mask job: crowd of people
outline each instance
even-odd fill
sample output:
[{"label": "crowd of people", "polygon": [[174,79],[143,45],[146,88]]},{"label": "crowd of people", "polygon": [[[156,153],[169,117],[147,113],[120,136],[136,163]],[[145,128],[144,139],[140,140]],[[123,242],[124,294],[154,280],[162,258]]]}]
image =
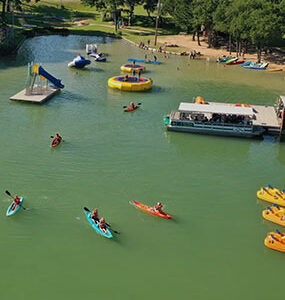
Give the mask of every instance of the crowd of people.
[{"label": "crowd of people", "polygon": [[210,116],[206,116],[205,114],[189,113],[181,113],[180,115],[180,119],[182,120],[186,120],[200,122],[205,122],[216,123],[225,124],[246,125],[250,125],[253,123],[252,122],[248,116],[228,115],[214,113]]}]

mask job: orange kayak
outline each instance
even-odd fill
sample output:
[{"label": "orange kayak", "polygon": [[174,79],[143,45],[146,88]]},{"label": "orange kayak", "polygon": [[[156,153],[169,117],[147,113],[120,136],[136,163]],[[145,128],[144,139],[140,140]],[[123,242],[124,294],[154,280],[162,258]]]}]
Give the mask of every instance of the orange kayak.
[{"label": "orange kayak", "polygon": [[282,252],[285,252],[285,233],[268,232],[267,236],[264,241],[265,246],[269,247],[268,248]]},{"label": "orange kayak", "polygon": [[269,202],[274,203],[278,205],[285,206],[285,193],[279,189],[271,187],[261,187],[259,191],[257,192],[257,196],[258,198]]},{"label": "orange kayak", "polygon": [[276,205],[272,205],[274,206],[268,207],[262,212],[263,218],[267,220],[280,225],[285,226],[285,209]]},{"label": "orange kayak", "polygon": [[132,201],[132,204],[136,205],[136,206],[142,210],[154,215],[167,219],[172,219],[172,216],[171,216],[167,214],[162,212],[162,213],[157,211],[152,207],[142,204],[137,201]]}]

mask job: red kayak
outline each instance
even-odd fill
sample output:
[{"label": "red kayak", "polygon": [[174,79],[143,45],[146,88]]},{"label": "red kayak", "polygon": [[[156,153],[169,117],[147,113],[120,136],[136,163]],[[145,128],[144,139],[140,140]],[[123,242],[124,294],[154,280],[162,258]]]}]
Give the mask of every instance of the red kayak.
[{"label": "red kayak", "polygon": [[130,107],[124,110],[126,112],[130,112],[135,110],[139,108],[139,106],[136,106],[132,108]]},{"label": "red kayak", "polygon": [[58,146],[61,142],[63,140],[60,140],[56,138],[54,138],[51,143],[50,147],[54,147]]},{"label": "red kayak", "polygon": [[159,212],[157,211],[152,207],[142,204],[137,201],[132,201],[132,204],[136,205],[136,206],[142,210],[154,215],[167,219],[173,219],[173,217],[163,212]]},{"label": "red kayak", "polygon": [[244,63],[244,60],[240,59],[239,60],[227,62],[226,65],[233,65],[240,64]]}]

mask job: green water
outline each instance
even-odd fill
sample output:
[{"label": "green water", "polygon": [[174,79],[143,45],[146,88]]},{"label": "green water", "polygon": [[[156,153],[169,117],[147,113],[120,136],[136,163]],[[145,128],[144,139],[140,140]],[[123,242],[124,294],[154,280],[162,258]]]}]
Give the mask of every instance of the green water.
[{"label": "green water", "polygon": [[[178,107],[180,101],[190,101],[199,94],[209,101],[273,104],[279,94],[284,94],[284,75],[245,70],[238,66],[225,67],[204,61],[191,61],[178,57],[169,57],[162,66],[146,65],[154,82],[153,90],[148,93],[126,93],[108,89],[106,79],[119,73],[119,67],[132,57],[145,57],[143,52],[123,41],[105,38],[70,36],[66,37],[48,36],[27,40],[16,57],[0,59],[0,167],[1,196],[0,201],[0,299],[42,299],[84,299],[88,297],[106,299],[232,299],[281,299],[284,292],[284,254],[267,249],[262,243],[267,232],[279,227],[262,219],[261,210],[269,204],[256,199],[256,189],[269,183],[285,189],[285,144],[279,144],[272,137],[261,140],[250,140],[165,132],[163,125],[163,116]],[[22,89],[25,84],[28,61],[41,62],[46,71],[63,80],[65,88],[60,94],[43,105],[9,102],[9,97]],[[101,51],[109,54],[107,64],[94,63],[86,70],[70,70],[67,65],[79,52],[84,53],[85,43],[98,43]],[[83,206],[99,208],[99,212],[121,233],[112,240],[103,239],[91,228],[83,212]],[[173,221],[156,218],[134,208],[128,202],[135,199],[151,205],[158,201],[163,202],[166,211],[175,216]],[[5,189],[25,197],[25,207],[30,208],[10,218],[4,216],[10,200],[4,193]],[[66,141],[57,149],[49,149],[50,137],[59,130]],[[123,113],[122,107],[132,100],[143,103],[141,108],[134,113]]]}]

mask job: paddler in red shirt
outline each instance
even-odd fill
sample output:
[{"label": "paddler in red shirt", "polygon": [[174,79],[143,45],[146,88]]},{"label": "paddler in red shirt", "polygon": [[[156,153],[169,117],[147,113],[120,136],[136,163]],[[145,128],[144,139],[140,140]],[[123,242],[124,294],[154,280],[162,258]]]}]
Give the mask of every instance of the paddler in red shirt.
[{"label": "paddler in red shirt", "polygon": [[20,203],[20,198],[17,196],[15,196],[13,204],[11,208],[13,211]]}]

